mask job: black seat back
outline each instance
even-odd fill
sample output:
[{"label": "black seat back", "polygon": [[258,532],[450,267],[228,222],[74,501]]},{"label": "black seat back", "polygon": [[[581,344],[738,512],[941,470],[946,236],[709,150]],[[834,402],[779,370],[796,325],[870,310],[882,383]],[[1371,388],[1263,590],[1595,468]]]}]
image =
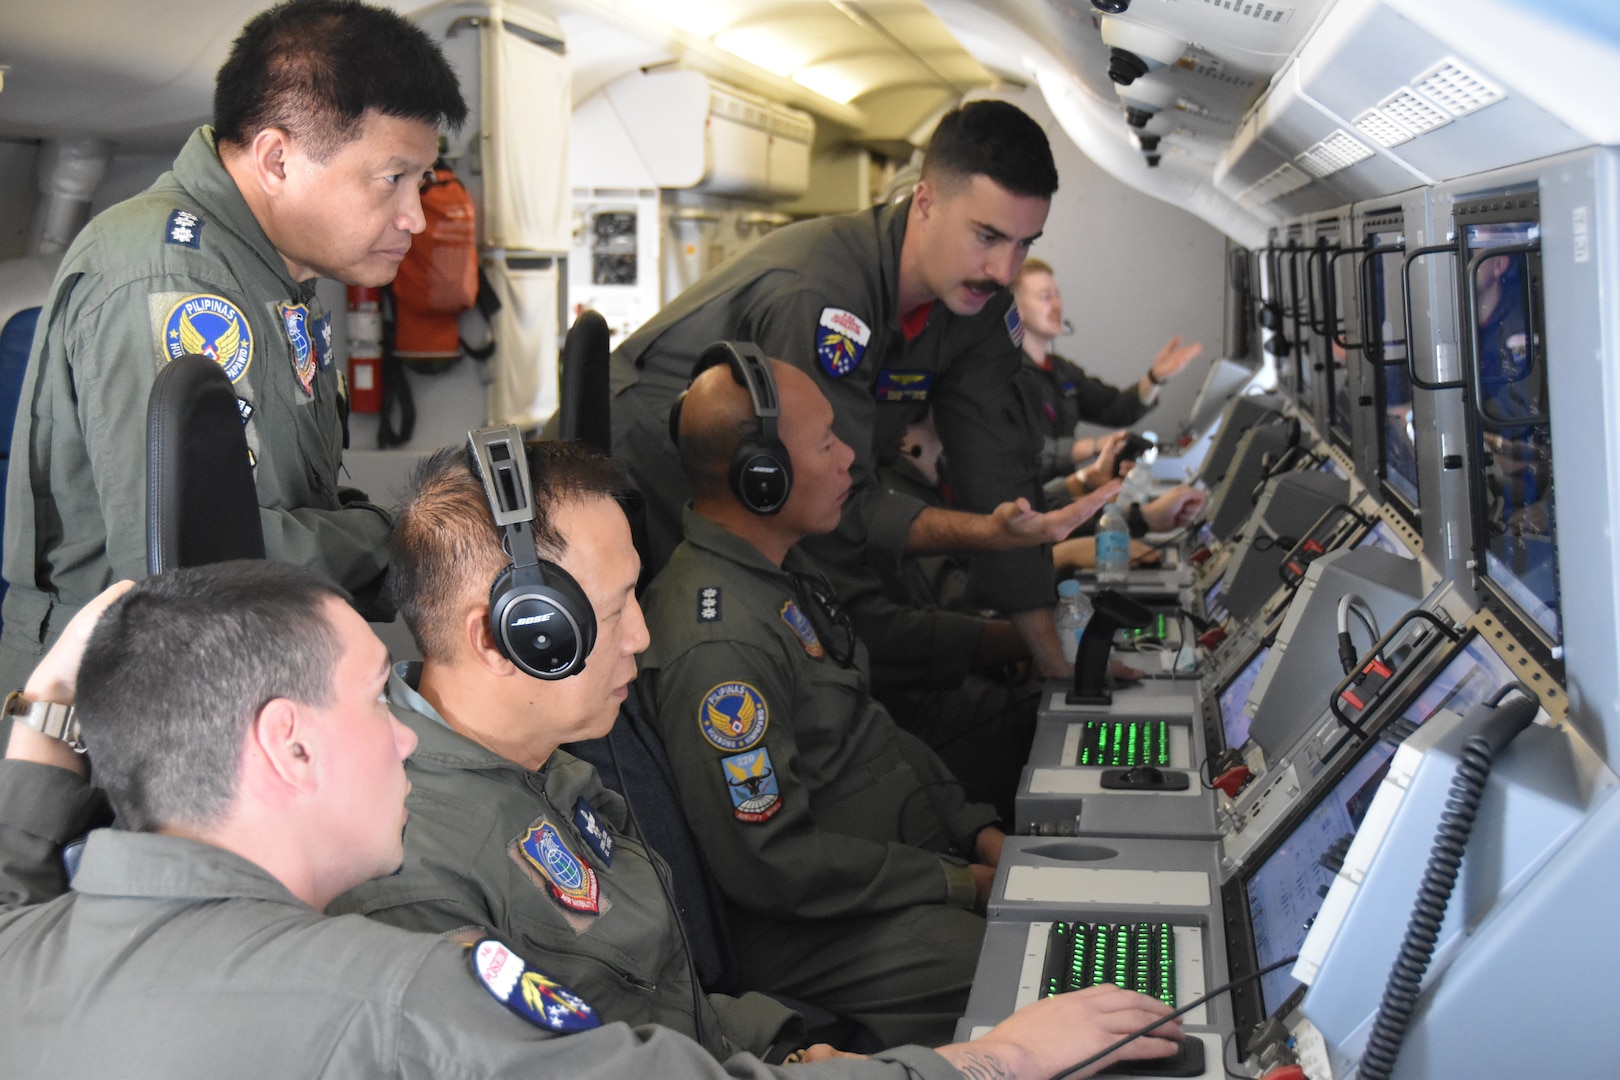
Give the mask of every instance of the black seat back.
[{"label": "black seat back", "polygon": [[606,320],[598,313],[587,309],[580,314],[566,336],[561,357],[558,437],[563,440],[580,440],[605,455],[611,451],[609,371],[610,336]]}]

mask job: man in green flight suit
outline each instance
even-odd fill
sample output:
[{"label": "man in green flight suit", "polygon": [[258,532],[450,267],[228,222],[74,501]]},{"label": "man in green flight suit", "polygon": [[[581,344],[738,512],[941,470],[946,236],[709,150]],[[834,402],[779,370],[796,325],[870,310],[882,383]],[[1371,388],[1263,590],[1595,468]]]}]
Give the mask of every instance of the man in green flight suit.
[{"label": "man in green flight suit", "polygon": [[[1067,675],[1051,619],[1056,587],[1048,544],[1065,537],[1084,519],[1074,506],[1041,515],[1034,453],[1013,388],[1024,330],[1008,287],[1043,227],[1058,178],[1045,133],[1033,119],[1009,103],[987,100],[967,103],[941,120],[930,140],[914,195],[897,205],[800,223],[777,230],[685,291],[618,347],[612,357],[613,456],[626,462],[646,501],[648,570],[657,571],[681,538],[680,512],[691,488],[668,452],[667,416],[701,352],[715,340],[749,341],[811,376],[833,406],[837,436],[854,451],[853,486],[838,529],[807,542],[804,549],[827,566],[851,567],[876,558],[894,575],[905,553],[972,552],[972,602],[1007,612],[1044,675]],[[874,464],[929,406],[954,463],[955,510],[928,506],[876,484]],[[926,641],[943,632],[927,614],[887,605],[873,614],[891,640]],[[845,599],[858,606],[882,592],[875,580]]]},{"label": "man in green flight suit", "polygon": [[[983,907],[1004,837],[993,808],[965,802],[961,786],[922,741],[902,730],[870,695],[866,654],[827,586],[795,543],[835,528],[850,487],[851,449],[834,434],[834,411],[811,377],[748,346],[725,345],[705,352],[705,360],[728,358],[697,376],[677,418],[680,459],[695,492],[685,517],[686,539],[645,594],[652,639],[642,677],[692,830],[733,910],[735,948],[747,984],[791,995],[862,1022],[884,1041],[944,1042],[965,1006],[984,932]],[[761,467],[755,453],[778,438],[764,402],[780,401],[779,469],[792,473],[785,504],[771,514],[749,508],[754,495],[733,481]]]},{"label": "man in green flight suit", "polygon": [[251,454],[267,555],[318,569],[351,593],[363,609],[375,603],[386,563],[390,516],[339,481],[346,409],[331,344],[331,318],[314,296],[317,276],[370,287],[389,283],[423,222],[417,182],[435,159],[439,126],[461,124],[467,110],[453,72],[428,36],[396,13],[347,0],[294,0],[257,15],[238,37],[215,82],[214,124],[195,130],[170,171],[145,192],[98,215],[68,249],[44,308],[22,389],[11,451],[5,519],[3,633],[0,637],[0,687],[16,688],[77,608],[117,578],[145,575],[145,402],[158,369],[178,355],[200,352],[217,360],[234,384]]},{"label": "man in green flight suit", "polygon": [[[492,935],[584,996],[609,1020],[661,1024],[698,1040],[721,1060],[740,1050],[779,1057],[801,1046],[798,1014],[764,995],[694,994],[695,976],[677,917],[659,879],[671,872],[630,826],[624,798],[604,786],[594,767],[559,748],[561,743],[605,737],[623,710],[634,709],[630,685],[649,634],[633,590],[640,568],[626,516],[614,498],[627,484],[614,464],[574,444],[548,442],[526,447],[537,550],[579,584],[597,630],[582,671],[567,678],[543,681],[519,670],[497,644],[490,622],[491,583],[510,564],[468,447],[443,448],[420,463],[396,521],[390,588],[424,658],[420,664],[401,665],[387,689],[397,716],[418,738],[407,767],[412,786],[402,872],[367,882],[338,898],[329,911],[360,913],[407,929],[464,936]],[[513,428],[508,445],[515,455],[521,445]]]},{"label": "man in green flight suit", "polygon": [[[0,1055],[3,1076],[233,1078],[393,1076],[398,1078],[567,1076],[590,1080],[800,1077],[804,1080],[945,1080],[963,1075],[1044,1078],[1168,1012],[1161,1004],[1115,987],[1099,987],[1033,1004],[974,1042],[932,1050],[906,1046],[866,1060],[834,1059],[776,1070],[742,1054],[721,1065],[695,1043],[665,1029],[603,1022],[586,999],[490,937],[470,947],[354,917],[326,917],[319,911],[336,893],[399,866],[408,780],[401,764],[416,740],[390,713],[383,690],[390,677],[387,650],[333,588],[299,567],[262,562],[222,564],[153,577],[123,595],[126,582],[91,600],[7,706],[19,715],[0,763],[0,1006],[7,1019]],[[1181,1028],[1172,1020],[1159,1038],[1136,1039],[1110,1060],[1167,1054]],[[108,819],[109,803],[123,827],[91,831],[69,888],[63,845]],[[78,720],[91,753],[76,753],[56,720]]]}]

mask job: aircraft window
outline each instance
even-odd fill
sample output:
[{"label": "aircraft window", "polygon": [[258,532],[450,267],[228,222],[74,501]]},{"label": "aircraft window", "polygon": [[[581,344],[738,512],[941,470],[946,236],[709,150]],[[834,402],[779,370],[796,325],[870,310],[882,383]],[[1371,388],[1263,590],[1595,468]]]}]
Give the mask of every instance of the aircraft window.
[{"label": "aircraft window", "polygon": [[1472,287],[1467,308],[1473,322],[1469,337],[1477,453],[1481,466],[1476,478],[1476,544],[1482,548],[1484,575],[1556,645],[1561,639],[1551,441],[1548,415],[1547,366],[1539,313],[1539,263],[1533,250],[1540,232],[1533,222],[1473,224],[1464,232]]}]

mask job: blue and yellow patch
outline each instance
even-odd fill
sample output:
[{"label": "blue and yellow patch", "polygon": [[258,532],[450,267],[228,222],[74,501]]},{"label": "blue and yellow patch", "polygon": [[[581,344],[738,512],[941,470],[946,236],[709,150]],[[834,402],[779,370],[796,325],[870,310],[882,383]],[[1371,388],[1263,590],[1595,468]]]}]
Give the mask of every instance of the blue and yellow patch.
[{"label": "blue and yellow patch", "polygon": [[715,686],[706,694],[699,707],[698,724],[703,737],[712,745],[723,751],[734,752],[753,748],[764,736],[768,726],[768,710],[761,694],[749,684],[741,682],[725,682]]},{"label": "blue and yellow patch", "polygon": [[761,823],[770,819],[781,809],[782,803],[777,779],[767,748],[762,747],[756,750],[721,759],[725,780],[734,805],[734,815],[738,820],[749,823]]},{"label": "blue and yellow patch", "polygon": [[315,349],[309,334],[309,310],[305,304],[280,304],[277,309],[284,323],[292,350],[292,364],[297,381],[306,395],[311,395],[316,367]]},{"label": "blue and yellow patch", "polygon": [[841,378],[853,372],[860,364],[871,336],[870,328],[862,319],[847,310],[829,307],[822,309],[816,331],[816,353],[822,370],[831,378]]},{"label": "blue and yellow patch", "polygon": [[203,354],[219,363],[234,384],[245,374],[251,364],[253,343],[251,329],[242,311],[225,298],[211,294],[196,294],[184,298],[174,305],[164,321],[163,346],[167,358],[171,360],[187,354]]},{"label": "blue and yellow patch", "polygon": [[190,211],[177,209],[171,213],[165,227],[165,243],[200,250],[200,235],[205,222]]},{"label": "blue and yellow patch", "polygon": [[557,829],[543,817],[520,839],[519,846],[525,859],[545,877],[554,900],[571,910],[591,914],[599,912],[599,886],[594,870],[571,852],[563,841]]},{"label": "blue and yellow patch", "polygon": [[811,623],[793,599],[788,599],[779,613],[783,621],[801,641],[805,650],[811,657],[819,659],[824,656],[824,650]]},{"label": "blue and yellow patch", "polygon": [[878,372],[878,376],[873,388],[873,395],[876,400],[886,402],[928,402],[936,372],[925,370],[909,370],[883,369]]},{"label": "blue and yellow patch", "polygon": [[1015,348],[1021,347],[1024,336],[1024,327],[1016,303],[1010,305],[1003,319],[1012,343]]},{"label": "blue and yellow patch", "polygon": [[600,1027],[601,1021],[592,1007],[567,987],[538,969],[531,968],[507,946],[497,940],[486,938],[473,945],[469,952],[475,978],[495,999],[525,1021],[554,1032],[566,1034]]}]

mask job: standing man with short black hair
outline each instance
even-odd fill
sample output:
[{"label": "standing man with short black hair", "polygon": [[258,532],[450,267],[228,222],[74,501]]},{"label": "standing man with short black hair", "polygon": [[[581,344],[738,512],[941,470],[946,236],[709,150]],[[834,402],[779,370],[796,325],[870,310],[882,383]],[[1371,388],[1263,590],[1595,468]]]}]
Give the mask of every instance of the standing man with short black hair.
[{"label": "standing man with short black hair", "polygon": [[179,354],[201,353],[216,359],[234,384],[251,454],[267,555],[317,569],[353,594],[362,609],[375,602],[386,563],[390,516],[339,481],[346,409],[331,346],[331,317],[315,298],[316,277],[375,287],[390,282],[423,221],[417,184],[436,158],[440,125],[460,125],[468,112],[453,72],[426,34],[394,12],[348,0],[291,0],[256,16],[238,37],[216,80],[213,123],[194,132],[170,171],[145,192],[97,216],[68,249],[45,307],[21,393],[10,463],[4,537],[4,630],[0,640],[0,687],[16,688],[75,611],[115,579],[145,575],[145,406],[156,371]]},{"label": "standing man with short black hair", "polygon": [[[848,569],[875,557],[896,574],[904,552],[974,551],[973,600],[1008,612],[1047,675],[1066,673],[1052,624],[1053,568],[1044,544],[1066,536],[1082,520],[1073,507],[1045,516],[1029,510],[1039,499],[1034,455],[1010,384],[1020,362],[1021,322],[1007,288],[1042,230],[1058,179],[1046,135],[1035,121],[1010,103],[985,100],[964,105],[941,120],[928,146],[916,192],[900,204],[781,228],[683,293],[614,351],[614,455],[626,461],[647,500],[649,569],[658,570],[680,539],[680,510],[691,490],[668,450],[667,415],[702,350],[716,340],[748,340],[811,376],[834,407],[836,434],[855,451],[854,488],[837,532],[806,544],[824,566]],[[953,463],[956,505],[969,512],[931,507],[876,485],[872,469],[930,405]],[[886,637],[910,644],[920,659],[948,647],[944,629],[925,615],[888,606],[878,616]],[[882,592],[876,580],[839,583],[848,603],[861,604]]]}]

